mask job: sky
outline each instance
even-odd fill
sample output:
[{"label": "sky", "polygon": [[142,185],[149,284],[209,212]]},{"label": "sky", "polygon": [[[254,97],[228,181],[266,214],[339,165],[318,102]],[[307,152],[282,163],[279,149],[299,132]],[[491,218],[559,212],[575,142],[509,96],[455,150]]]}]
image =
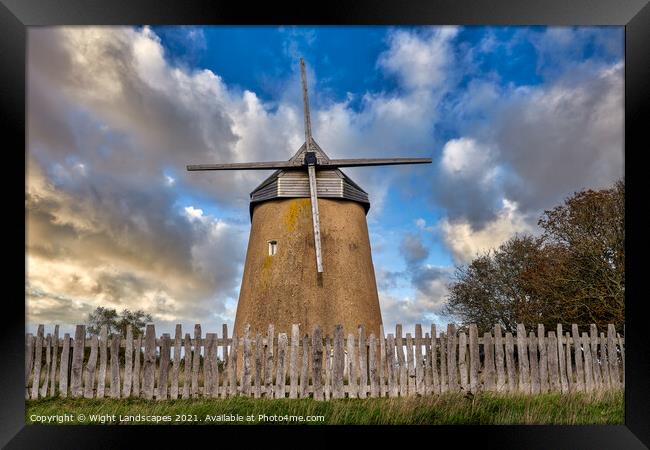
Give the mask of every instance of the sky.
[{"label": "sky", "polygon": [[28,33],[26,196],[26,326],[30,333],[41,323],[69,333],[98,306],[151,312],[158,333],[171,332],[177,322],[187,331],[200,322],[204,331],[221,332],[221,324],[234,321],[250,226],[249,193],[272,171],[186,172],[186,164],[281,160],[290,158],[304,142],[299,57],[306,59],[314,139],[331,158],[430,157],[434,163],[426,165],[343,169],[369,194],[371,205],[367,218],[384,327],[390,329],[400,322],[408,332],[416,323],[444,325],[452,319],[441,314],[454,269],[519,233],[538,233],[538,217],[578,190],[606,188],[624,175],[624,29],[620,27],[272,27],[222,26],[200,27],[30,27]]}]

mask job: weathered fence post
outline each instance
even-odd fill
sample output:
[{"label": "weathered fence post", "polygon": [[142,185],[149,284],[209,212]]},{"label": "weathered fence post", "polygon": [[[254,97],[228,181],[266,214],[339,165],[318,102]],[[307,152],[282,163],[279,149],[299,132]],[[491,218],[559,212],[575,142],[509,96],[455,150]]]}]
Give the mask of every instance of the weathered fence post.
[{"label": "weathered fence post", "polygon": [[289,398],[298,398],[298,383],[299,379],[298,364],[299,332],[299,324],[292,324],[291,341],[290,348],[289,369],[290,383]]},{"label": "weathered fence post", "polygon": [[430,395],[434,392],[433,387],[432,374],[431,339],[428,331],[425,335],[425,395]]},{"label": "weathered fence post", "polygon": [[323,367],[323,344],[320,326],[315,326],[312,336],[312,379],[314,399],[320,401],[324,400],[323,395],[322,377]]},{"label": "weathered fence post", "polygon": [[100,364],[99,368],[96,398],[104,398],[105,392],[105,388],[107,369],[108,357],[107,353],[108,335],[108,330],[107,325],[103,325],[100,330],[99,345],[99,350]]},{"label": "weathered fence post", "polygon": [[251,389],[251,352],[250,329],[250,325],[246,323],[245,328],[243,342],[243,361],[242,384],[241,388],[243,395],[249,397]]},{"label": "weathered fence post", "polygon": [[476,324],[469,324],[469,345],[470,367],[469,377],[470,389],[472,393],[478,392],[479,386],[479,375],[480,358],[479,354],[478,331]]},{"label": "weathered fence post", "polygon": [[[216,355],[214,353],[215,343],[218,339],[216,333],[205,333],[205,337],[203,340],[203,398],[210,398],[214,392],[214,381],[215,375],[213,371],[215,366],[212,362],[216,359]],[[199,393],[201,390],[199,387]]]},{"label": "weathered fence post", "polygon": [[531,394],[540,394],[540,374],[538,361],[537,356],[537,339],[534,332],[531,330],[529,333],[529,340],[528,344],[529,352],[530,363],[531,381]]},{"label": "weathered fence post", "polygon": [[396,348],[396,353],[399,377],[399,396],[406,396],[407,392],[407,369],[404,352],[402,334],[402,324],[396,324],[395,342]]},{"label": "weathered fence post", "polygon": [[506,384],[507,382],[504,366],[504,354],[503,339],[501,327],[499,324],[496,324],[494,328],[495,350],[495,355],[497,378],[497,392],[505,392],[507,388]]},{"label": "weathered fence post", "polygon": [[491,333],[489,332],[485,332],[483,337],[484,351],[484,383],[486,391],[494,391],[496,383],[495,380],[495,369],[494,350]]},{"label": "weathered fence post", "polygon": [[32,334],[28,333],[26,335],[25,362],[25,399],[29,399],[29,393],[28,384],[34,361],[34,350],[35,340]]},{"label": "weathered fence post", "polygon": [[598,358],[598,333],[597,328],[595,324],[590,324],[590,347],[592,359],[592,365],[594,381],[594,385],[595,389],[599,390],[603,390],[602,374],[601,369]]},{"label": "weathered fence post", "polygon": [[[227,341],[228,343],[228,328],[226,323],[222,324],[222,331],[223,347],[222,352],[223,350],[223,359],[224,365],[228,365],[227,364],[229,360],[228,354],[229,348]],[[224,388],[225,386],[226,380],[224,380]]]},{"label": "weathered fence post", "polygon": [[567,372],[565,362],[565,358],[563,344],[563,339],[564,337],[562,328],[562,324],[557,324],[557,333],[558,355],[558,360],[559,378],[561,390],[562,393],[568,393],[568,387]]},{"label": "weathered fence post", "polygon": [[432,364],[431,368],[432,372],[432,388],[434,393],[440,393],[440,382],[438,372],[438,366],[437,359],[438,361],[437,350],[437,338],[436,325],[431,323],[431,360]]},{"label": "weathered fence post", "polygon": [[[237,335],[233,332],[231,343],[232,342],[229,354],[228,370],[229,376],[229,395],[234,396],[238,395],[238,380],[237,359],[239,348],[239,343]],[[286,333],[285,336],[285,349],[286,351]],[[283,387],[284,385],[284,378],[283,380]]]},{"label": "weathered fence post", "polygon": [[334,333],[333,356],[333,369],[332,392],[332,397],[336,399],[344,397],[343,382],[344,360],[344,346],[343,329],[342,325],[336,325]]},{"label": "weathered fence post", "polygon": [[303,398],[309,397],[308,389],[309,387],[309,338],[307,334],[304,334],[302,341],[302,347],[303,353],[301,369],[300,382],[300,397]]},{"label": "weathered fence post", "polygon": [[569,392],[575,392],[575,383],[573,379],[573,374],[571,353],[570,346],[571,334],[567,331],[565,334],[566,349],[565,352],[566,361],[567,381]]},{"label": "weathered fence post", "polygon": [[172,374],[172,378],[170,390],[170,399],[177,399],[179,392],[179,377],[181,354],[182,326],[181,324],[175,324],[174,347],[173,359]]},{"label": "weathered fence post", "polygon": [[585,380],[586,392],[593,392],[594,388],[593,367],[592,368],[593,361],[591,356],[590,345],[590,340],[587,332],[582,332],[582,343],[584,355]]},{"label": "weathered fence post", "polygon": [[607,343],[604,332],[600,332],[600,356],[602,368],[603,384],[605,389],[611,389],[612,386],[610,377],[609,368],[609,364],[607,354]]},{"label": "weathered fence post", "polygon": [[110,392],[111,398],[120,398],[120,379],[119,360],[120,338],[120,334],[111,334],[110,356],[111,380]]},{"label": "weathered fence post", "polygon": [[447,331],[447,357],[448,377],[449,391],[454,392],[458,391],[458,386],[457,375],[458,369],[456,355],[457,355],[456,348],[457,343],[456,336],[456,329],[454,324],[448,324]]},{"label": "weathered fence post", "polygon": [[406,333],[406,338],[407,374],[408,379],[407,388],[407,396],[414,396],[416,392],[415,391],[415,370],[413,352],[413,343],[412,338],[410,333]]},{"label": "weathered fence post", "polygon": [[387,337],[386,352],[387,365],[388,393],[388,397],[398,397],[398,388],[396,380],[395,355],[394,357],[395,347],[395,343],[393,335],[390,332]]},{"label": "weathered fence post", "polygon": [[70,362],[69,360],[70,336],[68,333],[64,333],[63,344],[61,356],[59,379],[59,394],[61,398],[66,398],[68,394],[68,371]]},{"label": "weathered fence post", "polygon": [[549,331],[548,334],[547,347],[547,351],[549,370],[549,380],[550,390],[556,392],[561,390],[559,378],[558,361],[557,340],[554,331]]},{"label": "weathered fence post", "polygon": [[198,383],[199,376],[201,357],[201,340],[202,332],[200,324],[195,324],[194,331],[194,349],[192,361],[192,371],[191,388],[192,398],[197,398],[199,395],[199,381]]},{"label": "weathered fence post", "polygon": [[460,331],[459,336],[458,363],[460,375],[460,386],[464,391],[468,391],[469,387],[469,376],[467,364],[467,340],[465,332]]},{"label": "weathered fence post", "polygon": [[56,377],[58,357],[59,335],[59,325],[55,325],[55,327],[52,344],[53,344],[52,355],[52,364],[50,374],[50,396],[55,396],[56,386]]},{"label": "weathered fence post", "polygon": [[415,324],[415,353],[416,363],[415,367],[416,375],[416,388],[417,394],[421,396],[425,394],[425,377],[423,360],[422,345],[422,329],[421,324]]},{"label": "weathered fence post", "polygon": [[96,364],[97,358],[98,340],[97,336],[92,336],[90,341],[91,345],[91,349],[87,365],[86,366],[84,398],[93,398],[94,390],[94,384]]},{"label": "weathered fence post", "polygon": [[624,388],[625,386],[625,357],[624,338],[620,336],[621,335],[617,333],[617,340],[620,347],[621,357],[621,366],[622,371],[620,380],[621,382],[621,387]]},{"label": "weathered fence post", "polygon": [[132,394],[134,398],[139,398],[140,394],[140,379],[141,373],[140,366],[141,357],[142,337],[138,336],[135,340],[134,345],[134,361],[132,390]]},{"label": "weathered fence post", "polygon": [[256,335],[256,342],[255,365],[255,376],[254,381],[255,385],[254,396],[256,398],[260,398],[262,394],[262,386],[264,382],[263,377],[264,347],[262,335],[258,332]]},{"label": "weathered fence post", "polygon": [[40,377],[42,361],[43,338],[44,332],[44,325],[38,325],[34,351],[34,368],[32,384],[31,399],[38,399],[39,393],[40,381]]},{"label": "weathered fence post", "polygon": [[619,368],[618,363],[618,358],[616,344],[616,333],[615,328],[613,324],[608,324],[607,338],[608,358],[610,366],[610,376],[611,384],[613,388],[619,388],[620,384]]},{"label": "weathered fence post", "polygon": [[183,389],[182,398],[186,399],[190,398],[191,394],[191,369],[193,365],[192,356],[191,337],[189,333],[186,333],[184,339],[184,368]]},{"label": "weathered fence post", "polygon": [[144,398],[149,400],[153,398],[154,392],[154,383],[156,358],[155,327],[152,323],[146,326],[145,337],[145,346],[143,368],[143,390]]},{"label": "weathered fence post", "polygon": [[71,381],[71,393],[73,398],[81,397],[83,395],[82,376],[83,363],[85,340],[85,325],[77,325],[75,329],[75,337],[74,341],[72,362]]},{"label": "weathered fence post", "polygon": [[449,388],[448,383],[447,354],[448,349],[447,342],[447,338],[445,333],[441,332],[440,337],[440,379],[441,393],[447,393]]},{"label": "weathered fence post", "polygon": [[[530,384],[529,361],[527,347],[527,340],[526,331],[523,323],[519,323],[517,326],[517,351],[519,370],[519,384],[520,392],[526,393],[530,393]],[[557,349],[554,350],[557,354]]]},{"label": "weathered fence post", "polygon": [[[537,339],[537,346],[539,350],[539,362],[540,384],[540,393],[547,393],[549,389],[548,372],[548,365],[547,348],[545,338],[545,330],[543,324],[538,324]],[[568,345],[567,348],[568,351]]]},{"label": "weathered fence post", "polygon": [[208,362],[210,370],[210,389],[209,396],[212,398],[218,398],[219,394],[219,390],[220,378],[219,373],[217,349],[218,349],[218,337],[217,333],[212,333],[212,338],[209,347],[207,350],[208,358]]},{"label": "weathered fence post", "polygon": [[286,369],[285,361],[286,357],[287,343],[287,333],[280,333],[278,336],[278,347],[277,362],[276,385],[275,398],[285,398]]},{"label": "weathered fence post", "polygon": [[222,385],[223,392],[223,396],[226,397],[228,392],[229,372],[229,352],[228,333],[228,329],[227,324],[223,323],[222,326],[222,332],[223,346],[222,350],[223,360],[223,387]]},{"label": "weathered fence post", "polygon": [[123,393],[122,397],[126,398],[130,397],[131,393],[132,381],[132,368],[133,370],[132,361],[132,357],[133,335],[132,327],[129,323],[127,326],[125,348],[125,365],[124,374]]},{"label": "weathered fence post", "polygon": [[269,324],[268,328],[267,337],[267,341],[265,349],[266,358],[265,369],[265,396],[268,398],[273,398],[274,394],[273,389],[274,359],[274,324]]},{"label": "weathered fence post", "polygon": [[576,382],[577,390],[583,392],[585,391],[585,380],[583,368],[583,361],[581,345],[581,341],[579,333],[577,324],[572,324],[572,336],[574,348],[574,357],[576,369]]},{"label": "weathered fence post", "polygon": [[347,337],[347,362],[348,384],[348,394],[349,398],[357,398],[358,394],[358,390],[357,381],[358,373],[354,334],[349,333]]},{"label": "weathered fence post", "polygon": [[333,363],[332,359],[332,347],[331,338],[326,334],[325,340],[326,344],[326,348],[324,364],[325,368],[325,376],[324,395],[326,400],[329,400],[331,398],[332,376],[332,367]]},{"label": "weathered fence post", "polygon": [[44,376],[43,384],[41,388],[40,393],[41,397],[46,397],[48,392],[49,378],[50,377],[49,372],[51,369],[51,353],[52,339],[50,333],[48,333],[45,342],[45,364],[43,372]]},{"label": "weathered fence post", "polygon": [[212,352],[214,344],[216,337],[214,333],[207,332],[203,341],[203,375],[204,373],[203,394],[204,398],[209,398],[213,389],[212,382],[213,379],[211,359],[213,357]]},{"label": "weathered fence post", "polygon": [[376,339],[374,333],[371,333],[369,337],[369,364],[370,386],[370,397],[379,397],[379,376],[377,368],[377,344]]},{"label": "weathered fence post", "polygon": [[505,336],[505,350],[506,364],[508,383],[508,391],[512,393],[516,392],[518,389],[517,382],[514,359],[514,341],[512,333],[506,331]]},{"label": "weathered fence post", "polygon": [[359,377],[359,385],[358,394],[359,398],[367,398],[368,370],[368,349],[366,341],[365,329],[363,325],[359,325],[358,329],[359,341],[358,347],[359,357],[359,363],[358,367]]},{"label": "weathered fence post", "polygon": [[158,382],[158,400],[162,400],[167,399],[168,388],[167,384],[169,367],[170,351],[170,334],[165,333],[161,336],[160,345],[160,364]]}]

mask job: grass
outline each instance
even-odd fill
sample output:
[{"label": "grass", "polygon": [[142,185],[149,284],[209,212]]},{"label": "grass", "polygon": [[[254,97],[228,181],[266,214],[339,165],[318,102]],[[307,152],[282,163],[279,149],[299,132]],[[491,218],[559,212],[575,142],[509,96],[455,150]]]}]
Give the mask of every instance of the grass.
[{"label": "grass", "polygon": [[[545,394],[533,396],[485,393],[469,398],[459,394],[447,394],[423,397],[358,399],[345,399],[320,402],[309,399],[255,399],[242,397],[219,399],[167,400],[163,401],[136,399],[68,399],[52,398],[26,401],[26,423],[35,423],[34,416],[53,416],[69,414],[74,418],[69,424],[99,424],[99,416],[90,421],[91,415],[114,415],[114,420],[103,421],[108,424],[125,423],[135,423],[122,420],[125,416],[146,415],[158,417],[168,416],[171,424],[234,424],[288,423],[286,419],[282,421],[273,420],[273,416],[323,416],[325,420],[308,423],[325,424],[551,424],[564,425],[601,424],[624,424],[623,391],[592,394]],[[156,424],[155,417],[137,423]],[[206,422],[207,415],[215,416],[218,421]],[[83,414],[86,420],[78,421],[78,414]],[[271,416],[271,419],[260,419],[259,415]],[[217,416],[230,415],[230,421]],[[231,420],[237,415],[241,416],[241,420]]]}]

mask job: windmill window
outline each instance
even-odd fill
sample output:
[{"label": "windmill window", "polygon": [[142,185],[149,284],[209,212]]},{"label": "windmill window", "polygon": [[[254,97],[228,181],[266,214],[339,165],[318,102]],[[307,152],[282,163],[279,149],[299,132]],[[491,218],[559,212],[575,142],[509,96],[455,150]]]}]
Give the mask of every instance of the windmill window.
[{"label": "windmill window", "polygon": [[270,256],[274,256],[276,254],[277,250],[277,241],[275,240],[269,240],[268,243],[268,253]]}]

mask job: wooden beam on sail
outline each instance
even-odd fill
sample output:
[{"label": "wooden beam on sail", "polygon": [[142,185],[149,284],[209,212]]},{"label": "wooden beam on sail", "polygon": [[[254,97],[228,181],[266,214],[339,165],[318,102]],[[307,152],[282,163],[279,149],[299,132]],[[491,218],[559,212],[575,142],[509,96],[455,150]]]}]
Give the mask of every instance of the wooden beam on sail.
[{"label": "wooden beam on sail", "polygon": [[234,163],[212,164],[186,165],[188,171],[197,171],[220,170],[259,170],[282,169],[301,167],[299,164],[292,163],[289,161],[272,161],[268,162],[256,162]]},{"label": "wooden beam on sail", "polygon": [[347,167],[372,166],[389,165],[412,164],[427,164],[432,162],[432,158],[368,158],[364,159],[331,159],[326,166]]}]

